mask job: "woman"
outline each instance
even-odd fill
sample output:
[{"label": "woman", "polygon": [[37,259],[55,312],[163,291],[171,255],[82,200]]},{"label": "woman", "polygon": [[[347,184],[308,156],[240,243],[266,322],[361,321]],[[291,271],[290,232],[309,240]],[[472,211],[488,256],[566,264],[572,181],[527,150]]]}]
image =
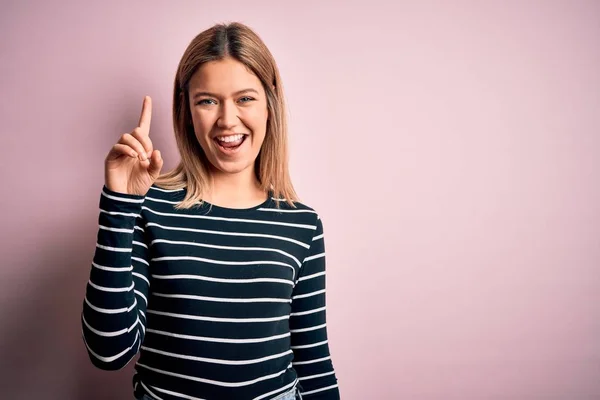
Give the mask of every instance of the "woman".
[{"label": "woman", "polygon": [[112,371],[124,367],[139,351],[133,382],[136,399],[315,399],[340,399],[327,339],[325,301],[325,260],[323,226],[315,210],[298,201],[289,177],[287,161],[287,133],[282,84],[274,59],[261,39],[244,24],[216,25],[198,35],[187,48],[178,67],[174,88],[174,128],[181,161],[173,171],[160,176],[163,160],[150,139],[151,98],[145,97],[138,126],[115,143],[105,160],[105,182],[100,199],[98,240],[83,304],[82,320],[83,338],[93,365]]}]

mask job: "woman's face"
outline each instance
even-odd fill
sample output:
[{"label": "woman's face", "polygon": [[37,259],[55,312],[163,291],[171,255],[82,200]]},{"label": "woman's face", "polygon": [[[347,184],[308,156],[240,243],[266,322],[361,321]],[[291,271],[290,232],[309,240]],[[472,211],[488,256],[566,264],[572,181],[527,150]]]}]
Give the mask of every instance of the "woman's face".
[{"label": "woman's face", "polygon": [[189,94],[191,115],[196,136],[210,163],[217,172],[232,174],[243,172],[254,172],[254,164],[265,138],[268,115],[266,96],[260,80],[241,63],[229,57],[222,60],[205,63],[195,72],[189,83]]}]

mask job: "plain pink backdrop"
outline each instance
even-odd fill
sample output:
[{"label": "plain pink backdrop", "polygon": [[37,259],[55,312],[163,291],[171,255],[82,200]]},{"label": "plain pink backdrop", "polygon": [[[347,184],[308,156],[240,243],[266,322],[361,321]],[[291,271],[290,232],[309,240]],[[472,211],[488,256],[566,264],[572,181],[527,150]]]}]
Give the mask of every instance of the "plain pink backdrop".
[{"label": "plain pink backdrop", "polygon": [[137,123],[143,95],[153,96],[154,108],[151,135],[169,170],[178,160],[171,127],[172,83],[179,58],[193,36],[217,22],[242,21],[260,33],[279,63],[289,106],[292,175],[302,199],[321,213],[325,226],[328,261],[328,322],[331,350],[344,400],[474,400],[592,400],[600,397],[600,4],[596,1],[303,1],[88,1],[2,1],[0,5],[0,169],[2,173],[0,315],[0,397],[7,399],[55,399],[94,400],[131,398],[131,365],[116,374],[93,369],[81,339],[79,315],[96,239],[99,194],[103,181],[103,159],[114,142]]}]

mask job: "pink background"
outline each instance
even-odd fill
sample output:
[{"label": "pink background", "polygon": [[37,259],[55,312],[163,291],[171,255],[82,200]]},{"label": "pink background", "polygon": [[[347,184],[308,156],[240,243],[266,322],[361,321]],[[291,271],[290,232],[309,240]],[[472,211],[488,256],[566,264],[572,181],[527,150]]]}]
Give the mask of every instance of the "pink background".
[{"label": "pink background", "polygon": [[0,13],[0,166],[2,171],[0,317],[1,398],[9,399],[131,399],[131,366],[114,374],[92,368],[80,338],[79,313],[95,244],[104,156],[119,136],[135,127],[144,94],[152,95],[155,104],[151,132],[156,148],[162,149],[166,171],[177,163],[170,115],[172,83],[177,64],[190,39],[215,22],[242,21],[256,29],[274,53],[280,67],[289,104],[293,179],[303,200],[321,213],[325,226],[328,254],[328,309],[330,344],[343,399],[477,400],[600,399],[600,4],[595,1],[405,1],[331,2],[220,1],[2,2]]}]

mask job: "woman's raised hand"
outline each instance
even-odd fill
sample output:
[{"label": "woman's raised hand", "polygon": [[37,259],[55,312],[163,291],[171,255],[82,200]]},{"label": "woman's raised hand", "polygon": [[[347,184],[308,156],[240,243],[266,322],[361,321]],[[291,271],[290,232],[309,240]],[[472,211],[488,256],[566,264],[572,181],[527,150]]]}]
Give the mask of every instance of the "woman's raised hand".
[{"label": "woman's raised hand", "polygon": [[112,147],[105,160],[105,184],[108,189],[116,192],[135,195],[146,195],[150,187],[157,179],[163,165],[163,161],[160,152],[154,149],[149,136],[152,108],[151,98],[147,95],[144,99],[138,126],[129,133],[123,134],[118,142]]}]

